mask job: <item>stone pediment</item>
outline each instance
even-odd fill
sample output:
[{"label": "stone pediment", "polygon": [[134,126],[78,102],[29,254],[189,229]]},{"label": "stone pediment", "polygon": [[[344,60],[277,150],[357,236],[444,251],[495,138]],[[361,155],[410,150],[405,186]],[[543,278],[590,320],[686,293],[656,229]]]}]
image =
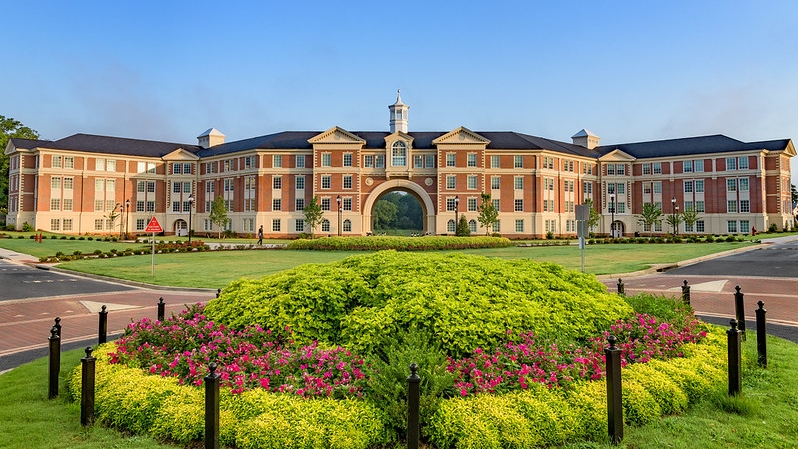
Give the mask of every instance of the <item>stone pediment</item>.
[{"label": "stone pediment", "polygon": [[491,141],[474,132],[462,126],[431,141],[435,145],[476,145],[487,146]]},{"label": "stone pediment", "polygon": [[192,153],[181,148],[179,148],[163,156],[161,160],[170,161],[196,161],[200,158],[198,156]]},{"label": "stone pediment", "polygon": [[619,149],[616,149],[600,157],[598,161],[605,162],[632,162],[637,161],[635,157]]},{"label": "stone pediment", "polygon": [[363,145],[367,142],[365,140],[337,126],[328,130],[309,139],[307,142],[313,145],[318,144],[358,144]]}]

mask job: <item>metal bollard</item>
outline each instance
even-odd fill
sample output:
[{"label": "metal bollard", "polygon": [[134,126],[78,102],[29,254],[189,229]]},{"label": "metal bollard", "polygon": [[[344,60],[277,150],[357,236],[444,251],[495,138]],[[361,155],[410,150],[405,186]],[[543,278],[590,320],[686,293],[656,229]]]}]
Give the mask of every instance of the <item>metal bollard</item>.
[{"label": "metal bollard", "polygon": [[56,317],[54,320],[55,324],[54,323],[54,327],[56,327],[59,338],[61,337],[61,329],[62,327],[60,323],[61,322],[61,318],[60,317]]},{"label": "metal bollard", "polygon": [[767,368],[767,344],[766,321],[766,309],[764,309],[764,302],[760,300],[757,304],[759,306],[756,312],[757,334],[758,365],[763,368]]},{"label": "metal bollard", "polygon": [[222,289],[218,288],[220,289],[217,289],[216,298],[218,298],[220,296]]},{"label": "metal bollard", "polygon": [[101,310],[99,313],[99,322],[98,341],[99,345],[107,342],[107,317],[108,313],[106,310],[106,305],[103,305]]},{"label": "metal bollard", "polygon": [[682,293],[682,300],[685,304],[690,305],[691,303],[690,291],[690,287],[687,280],[683,280]]},{"label": "metal bollard", "polygon": [[217,365],[212,362],[209,366],[209,374],[204,378],[205,384],[205,449],[219,449],[220,420],[219,401],[219,395],[220,375],[215,372]]},{"label": "metal bollard", "polygon": [[727,331],[728,343],[728,393],[730,396],[739,394],[741,390],[741,375],[742,371],[741,354],[741,332],[737,327],[738,323],[733,318],[730,322],[731,328]]},{"label": "metal bollard", "polygon": [[162,297],[160,297],[159,300],[157,312],[157,319],[162,322],[164,321],[165,311],[165,305],[164,301]]},{"label": "metal bollard", "polygon": [[90,346],[85,349],[86,357],[81,359],[82,370],[81,399],[81,418],[80,416],[81,425],[86,426],[93,424],[94,420],[95,388],[95,359],[92,355],[92,350]]},{"label": "metal bollard", "polygon": [[625,295],[625,286],[621,278],[618,279],[617,289],[617,293],[621,295]]},{"label": "metal bollard", "polygon": [[604,349],[606,362],[607,401],[608,419],[608,434],[612,444],[617,445],[623,440],[623,413],[622,396],[621,365],[620,356],[622,351],[615,346],[616,339],[613,335],[609,335],[608,341],[610,346]]},{"label": "metal bollard", "polygon": [[408,383],[408,417],[407,440],[407,445],[408,449],[419,449],[420,425],[420,377],[417,373],[419,366],[413,362],[409,366],[411,373],[407,379]]},{"label": "metal bollard", "polygon": [[60,346],[60,337],[58,334],[58,330],[55,325],[51,327],[49,340],[49,379],[48,398],[52,399],[57,397],[59,393],[60,356],[61,351]]},{"label": "metal bollard", "polygon": [[735,314],[738,327],[742,334],[742,341],[746,341],[746,331],[744,305],[744,294],[740,292],[741,288],[739,285],[735,287],[736,293],[734,294],[735,300]]}]

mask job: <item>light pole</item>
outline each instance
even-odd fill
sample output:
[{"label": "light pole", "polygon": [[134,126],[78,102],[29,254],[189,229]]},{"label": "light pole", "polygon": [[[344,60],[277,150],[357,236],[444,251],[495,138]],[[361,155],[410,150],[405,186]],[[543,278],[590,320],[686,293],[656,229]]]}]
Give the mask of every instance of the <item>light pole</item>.
[{"label": "light pole", "polygon": [[614,224],[615,202],[615,195],[616,194],[612,193],[609,195],[611,202],[610,208],[611,216],[611,221],[610,228],[611,238],[615,238],[614,229]]},{"label": "light pole", "polygon": [[454,202],[455,204],[455,235],[457,235],[458,222],[459,216],[458,218],[459,208],[459,196],[455,196]]},{"label": "light pole", "polygon": [[189,206],[189,214],[188,239],[188,243],[192,242],[191,241],[192,227],[192,210],[194,199],[194,198],[192,194],[190,194],[188,198]]},{"label": "light pole", "polygon": [[339,194],[336,198],[337,205],[338,211],[338,236],[341,236],[342,219],[341,202],[341,197]]},{"label": "light pole", "polygon": [[128,232],[129,210],[130,206],[130,201],[128,198],[125,202],[126,211],[125,218],[125,237],[127,240]]},{"label": "light pole", "polygon": [[120,235],[119,240],[122,240],[122,216],[124,212],[124,208],[122,204],[120,204]]},{"label": "light pole", "polygon": [[672,196],[672,219],[671,223],[672,227],[672,232],[675,236],[676,230],[675,212],[676,210],[676,198]]},{"label": "light pole", "polygon": [[675,209],[674,223],[675,229],[675,235],[678,235],[678,229],[679,221],[681,220],[678,219],[679,215],[679,206],[677,205],[676,204]]}]

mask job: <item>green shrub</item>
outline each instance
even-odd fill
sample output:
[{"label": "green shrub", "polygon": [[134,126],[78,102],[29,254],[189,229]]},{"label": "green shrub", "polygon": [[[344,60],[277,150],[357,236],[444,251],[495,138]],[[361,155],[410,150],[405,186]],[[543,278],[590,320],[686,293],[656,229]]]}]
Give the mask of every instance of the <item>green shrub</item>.
[{"label": "green shrub", "polygon": [[678,299],[647,293],[640,293],[636,295],[624,297],[624,300],[633,308],[635,312],[652,315],[667,321],[671,321],[678,317],[685,317],[691,313],[692,308],[682,302],[680,298]]},{"label": "green shrub", "polygon": [[300,250],[347,250],[366,251],[387,250],[410,251],[445,250],[475,248],[487,248],[508,247],[514,244],[507,238],[479,236],[473,237],[438,236],[408,237],[384,236],[369,236],[367,237],[325,237],[309,240],[294,240],[287,245],[287,249]]},{"label": "green shrub", "polygon": [[34,229],[33,225],[32,225],[26,221],[25,221],[22,226],[22,231],[25,232],[34,232],[35,229]]}]

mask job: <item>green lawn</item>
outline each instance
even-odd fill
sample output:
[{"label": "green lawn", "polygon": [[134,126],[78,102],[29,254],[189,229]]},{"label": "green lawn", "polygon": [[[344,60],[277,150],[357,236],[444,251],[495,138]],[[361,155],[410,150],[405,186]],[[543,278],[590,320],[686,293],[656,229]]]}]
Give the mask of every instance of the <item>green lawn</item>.
[{"label": "green lawn", "polygon": [[[798,345],[773,337],[768,338],[769,367],[765,370],[756,367],[756,338],[752,331],[744,346],[745,356],[742,397],[731,400],[722,392],[693,406],[683,415],[666,417],[655,424],[638,428],[625,427],[625,441],[618,446],[589,443],[575,443],[567,447],[571,449],[604,448],[617,447],[630,449],[689,448],[715,449],[726,448],[793,448],[798,446],[798,384],[794,381],[798,376]],[[109,448],[169,448],[174,446],[160,444],[145,436],[132,436],[97,425],[84,430],[80,425],[80,404],[68,402],[63,380],[84,354],[81,349],[62,354],[61,396],[53,400],[47,400],[47,384],[48,372],[46,357],[0,375],[0,427],[3,435],[0,447],[15,449],[47,447],[92,449]]]}]

